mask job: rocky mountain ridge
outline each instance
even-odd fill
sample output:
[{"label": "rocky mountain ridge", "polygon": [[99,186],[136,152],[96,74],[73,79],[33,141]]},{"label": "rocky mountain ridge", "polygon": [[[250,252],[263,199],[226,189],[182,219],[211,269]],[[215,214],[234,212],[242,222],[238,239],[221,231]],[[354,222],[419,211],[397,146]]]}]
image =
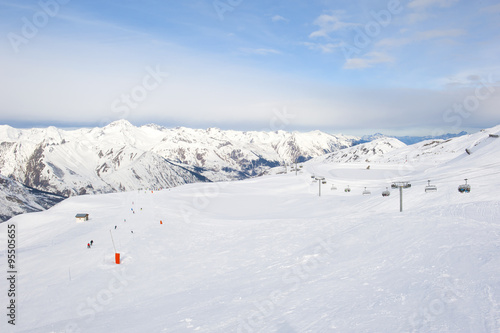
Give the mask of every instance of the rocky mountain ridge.
[{"label": "rocky mountain ridge", "polygon": [[44,210],[65,199],[64,197],[41,191],[31,188],[25,186],[7,177],[0,175],[0,222],[6,221],[13,216],[24,213],[40,211]]},{"label": "rocky mountain ridge", "polygon": [[65,130],[54,127],[27,129],[16,129],[6,125],[0,126],[0,172],[5,175],[25,185],[41,190],[67,196],[91,193],[105,193],[146,188],[166,188],[194,182],[244,179],[262,174],[271,167],[296,160],[303,161],[350,146],[356,137],[329,134],[318,131],[305,133],[280,131],[270,132],[257,132],[225,131],[213,127],[205,130],[180,127],[174,128],[165,128],[154,124],[137,127],[124,120],[119,120],[101,128],[85,128],[73,130]]}]

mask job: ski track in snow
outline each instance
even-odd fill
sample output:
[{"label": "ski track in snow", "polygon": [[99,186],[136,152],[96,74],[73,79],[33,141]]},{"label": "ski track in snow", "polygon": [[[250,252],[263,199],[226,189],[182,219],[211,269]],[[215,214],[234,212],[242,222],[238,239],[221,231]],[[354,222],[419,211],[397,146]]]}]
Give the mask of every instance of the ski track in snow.
[{"label": "ski track in snow", "polygon": [[[305,163],[302,174],[289,173],[236,182],[187,185],[163,191],[140,191],[69,198],[46,211],[17,216],[0,225],[1,244],[5,249],[7,224],[17,225],[18,267],[17,326],[8,325],[4,316],[0,324],[0,332],[378,332],[500,332],[500,202],[498,170],[500,149],[497,144],[477,145],[472,155],[454,157],[454,163],[433,164],[426,160],[401,164],[392,162],[334,163],[312,161]],[[380,193],[395,180],[411,180],[412,188],[404,190],[404,211],[400,214],[398,190],[391,190],[391,196],[383,198]],[[311,174],[327,177],[327,184],[322,185],[322,196],[318,197],[318,183],[312,183]],[[457,187],[467,176],[472,187],[470,194],[458,194]],[[73,217],[81,212],[90,213],[90,221],[77,223]],[[424,193],[428,178],[439,187],[436,193]],[[114,250],[109,230],[122,260],[120,265],[114,264]],[[1,279],[2,304],[7,304],[6,279]],[[361,195],[365,185],[373,193],[368,196]],[[0,254],[0,262],[6,263],[6,253],[4,249]],[[91,250],[85,247],[91,239],[95,242]],[[352,190],[350,194],[343,191],[347,184]],[[339,190],[329,190],[333,182]]]}]

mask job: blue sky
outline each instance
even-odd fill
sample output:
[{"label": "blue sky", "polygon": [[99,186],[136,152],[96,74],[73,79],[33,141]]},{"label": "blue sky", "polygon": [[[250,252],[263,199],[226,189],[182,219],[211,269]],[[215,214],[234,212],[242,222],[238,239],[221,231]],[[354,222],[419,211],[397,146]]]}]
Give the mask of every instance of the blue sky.
[{"label": "blue sky", "polygon": [[247,130],[322,130],[334,133],[359,134],[382,132],[389,134],[437,134],[490,127],[500,123],[500,1],[431,0],[271,1],[248,0],[138,1],[96,1],[56,0],[26,1],[0,0],[0,99],[0,123],[20,127],[43,126],[101,126],[123,117],[136,125],[155,123],[170,127],[177,126]]}]

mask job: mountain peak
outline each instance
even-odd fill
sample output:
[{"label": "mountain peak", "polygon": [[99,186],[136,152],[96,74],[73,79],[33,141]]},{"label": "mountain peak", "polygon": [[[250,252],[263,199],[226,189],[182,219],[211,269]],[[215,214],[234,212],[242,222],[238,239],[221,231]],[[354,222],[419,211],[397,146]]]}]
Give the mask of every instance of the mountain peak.
[{"label": "mountain peak", "polygon": [[106,127],[118,127],[127,128],[134,127],[128,120],[124,119],[120,119],[115,121],[114,121],[107,125]]}]

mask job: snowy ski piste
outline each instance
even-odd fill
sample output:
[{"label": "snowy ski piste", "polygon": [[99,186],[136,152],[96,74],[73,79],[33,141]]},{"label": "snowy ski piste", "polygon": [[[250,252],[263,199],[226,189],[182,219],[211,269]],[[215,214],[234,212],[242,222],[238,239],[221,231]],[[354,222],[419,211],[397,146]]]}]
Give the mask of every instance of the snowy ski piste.
[{"label": "snowy ski piste", "polygon": [[[482,132],[453,140],[427,154],[421,154],[425,144],[403,147],[369,162],[341,163],[321,157],[305,163],[298,173],[275,174],[242,181],[190,184],[159,191],[144,190],[119,193],[72,197],[43,212],[19,215],[0,225],[2,267],[6,267],[7,225],[16,225],[17,255],[16,326],[7,323],[7,279],[1,279],[3,317],[0,332],[374,332],[500,332],[500,141]],[[395,181],[408,181],[412,186],[403,190],[403,212],[399,211],[399,191],[390,187]],[[471,193],[459,193],[457,189],[467,177]],[[76,222],[77,213],[89,213],[89,221]],[[424,192],[429,179],[437,188],[436,192]],[[316,181],[310,176],[325,177],[326,185]],[[120,253],[120,264],[115,264],[115,252]],[[391,196],[381,196],[388,186]],[[366,186],[372,195],[361,195]],[[498,134],[500,127],[489,130]],[[348,185],[352,192],[343,191]]]}]

